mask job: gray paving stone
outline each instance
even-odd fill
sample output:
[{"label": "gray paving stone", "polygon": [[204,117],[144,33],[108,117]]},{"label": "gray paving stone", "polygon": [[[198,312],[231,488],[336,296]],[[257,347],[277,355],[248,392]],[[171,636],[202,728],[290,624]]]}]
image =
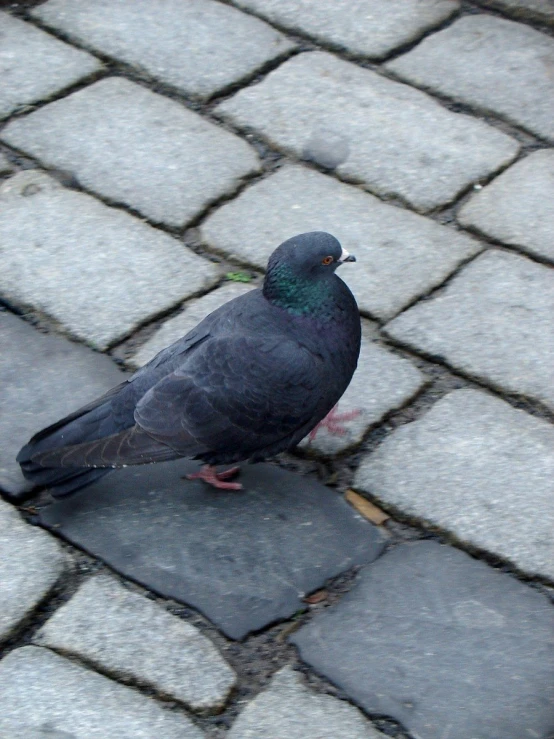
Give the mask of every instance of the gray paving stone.
[{"label": "gray paving stone", "polygon": [[71,0],[50,0],[34,10],[31,14],[53,27],[105,54],[144,70],[150,75],[187,93],[205,98],[253,73],[264,64],[294,48],[294,44],[280,33],[262,21],[213,0],[165,0],[162,6],[147,0],[135,0],[131,4],[123,0],[81,0],[77,4]]},{"label": "gray paving stone", "polygon": [[32,155],[52,167],[71,172],[83,186],[115,201],[129,205],[154,220],[181,227],[215,199],[234,190],[243,177],[259,169],[259,160],[253,149],[238,137],[210,123],[178,103],[122,78],[107,78],[9,123],[0,136],[7,143]]},{"label": "gray paving stone", "polygon": [[38,736],[73,739],[105,739],[110,736],[119,739],[150,739],[157,736],[166,739],[203,739],[204,735],[186,716],[173,712],[154,700],[40,647],[28,646],[11,651],[0,663],[0,736],[8,738],[33,736],[38,731]]},{"label": "gray paving stone", "polygon": [[2,604],[0,611],[0,640],[7,638],[32,611],[42,599],[46,597],[62,574],[65,568],[65,559],[62,549],[54,538],[43,531],[24,522],[18,512],[10,505],[0,500],[0,600]]},{"label": "gray paving stone", "polygon": [[551,0],[477,0],[479,4],[489,8],[498,9],[503,11],[518,19],[525,20],[531,20],[554,25],[554,5]]},{"label": "gray paving stone", "polygon": [[108,207],[89,195],[63,188],[59,183],[38,170],[28,170],[14,176],[0,186],[0,291],[6,300],[51,315],[72,334],[101,350],[132,332],[141,323],[176,304],[182,299],[208,287],[218,279],[218,267],[190,252],[182,243],[120,210]]},{"label": "gray paving stone", "polygon": [[355,294],[361,311],[386,321],[418,297],[444,281],[461,262],[479,251],[481,247],[475,240],[404,209],[385,204],[378,199],[356,188],[304,167],[286,165],[274,175],[250,187],[235,199],[216,210],[201,226],[201,237],[213,248],[242,261],[264,269],[274,245],[298,233],[324,229],[335,235],[350,253],[354,253],[358,260],[355,266],[347,265],[338,272]]},{"label": "gray paving stone", "polygon": [[403,198],[418,210],[427,211],[452,200],[472,182],[479,179],[512,160],[519,148],[515,140],[475,119],[448,111],[426,94],[323,52],[309,52],[294,57],[269,74],[261,83],[244,89],[216,107],[215,111],[242,127],[254,129],[278,148],[336,171],[345,178],[358,182],[382,196]]},{"label": "gray paving stone", "polygon": [[554,39],[525,25],[486,14],[465,16],[446,29],[428,37],[415,49],[387,64],[387,68],[410,82],[501,116],[547,139],[554,140],[554,76],[551,71],[554,49]]},{"label": "gray paving stone", "polygon": [[2,175],[10,173],[13,169],[13,168],[11,164],[5,156],[1,153],[0,154],[0,175]]},{"label": "gray paving stone", "polygon": [[554,191],[554,150],[548,149],[535,152],[511,167],[471,199],[459,212],[458,219],[463,225],[472,227],[504,243],[516,246],[540,257],[554,260],[554,211],[552,195]]},{"label": "gray paving stone", "polygon": [[341,423],[345,431],[343,435],[331,434],[327,428],[320,428],[314,440],[304,439],[300,446],[307,450],[312,450],[328,456],[336,454],[358,444],[370,427],[380,422],[387,413],[406,404],[425,384],[426,378],[412,363],[387,351],[372,341],[366,330],[362,342],[358,367],[350,384],[339,403],[339,414],[356,410],[360,413],[354,418]]},{"label": "gray paving stone", "polygon": [[382,533],[359,515],[339,495],[310,478],[302,477],[268,464],[244,465],[239,478],[245,487],[242,493],[223,494],[198,481],[186,481],[183,476],[199,467],[195,462],[181,461],[123,469],[67,499],[41,510],[41,522],[106,562],[116,570],[156,592],[198,608],[231,638],[242,639],[247,633],[294,614],[303,605],[301,597],[323,586],[326,580],[356,565],[372,561],[382,550],[385,541]]},{"label": "gray paving stone", "polygon": [[526,572],[554,578],[554,542],[551,535],[554,525],[554,428],[549,424],[512,407],[500,399],[476,390],[458,390],[441,399],[422,419],[397,428],[372,454],[366,456],[356,474],[354,486],[398,508],[405,514],[418,517],[453,533],[461,540],[510,560]]},{"label": "gray paving stone", "polygon": [[35,330],[27,323],[7,312],[0,312],[0,438],[0,486],[5,493],[14,498],[20,498],[33,487],[24,479],[15,458],[19,450],[33,434],[102,394],[125,379],[125,376],[109,358],[70,341]]},{"label": "gray paving stone", "polygon": [[417,350],[445,361],[453,367],[505,391],[530,397],[554,408],[554,387],[552,381],[552,368],[554,364],[554,294],[551,270],[521,256],[493,249],[479,256],[459,273],[438,297],[419,303],[386,325],[385,332],[394,339]]},{"label": "gray paving stone", "polygon": [[554,730],[554,607],[543,595],[512,577],[491,568],[456,549],[428,541],[399,545],[361,572],[357,586],[336,605],[318,615],[292,637],[305,661],[340,687],[369,713],[391,715],[419,739],[521,739],[525,737],[548,739]]},{"label": "gray paving stone", "polygon": [[251,285],[229,282],[199,298],[188,301],[183,305],[183,311],[176,316],[166,321],[161,327],[130,359],[128,363],[135,368],[141,367],[153,358],[157,353],[185,335],[210,313],[228,301],[245,293],[252,289]]},{"label": "gray paving stone", "polygon": [[357,709],[345,702],[327,695],[319,695],[305,687],[298,674],[289,667],[280,669],[273,678],[269,687],[252,700],[235,721],[228,735],[229,739],[258,739],[263,736],[273,739],[304,739],[307,735],[321,739],[384,739],[384,735],[376,731]]},{"label": "gray paving stone", "polygon": [[395,48],[415,40],[428,29],[444,21],[459,8],[460,2],[449,0],[388,0],[385,7],[380,0],[350,0],[347,12],[345,6],[332,0],[235,0],[235,4],[262,15],[271,21],[292,31],[306,34],[324,44],[328,43],[355,54],[376,58],[383,57]]},{"label": "gray paving stone", "polygon": [[183,702],[195,711],[212,712],[222,708],[236,680],[234,672],[220,655],[214,645],[195,628],[146,598],[129,590],[110,577],[101,574],[87,581],[67,603],[55,612],[33,639],[36,644],[49,647],[59,652],[76,655],[98,666],[105,672],[119,678],[130,679],[152,687],[159,693]]},{"label": "gray paving stone", "polygon": [[28,23],[0,11],[0,77],[2,81],[0,88],[0,118],[7,116],[13,112],[56,93],[100,69],[102,64],[88,53],[75,49]]}]

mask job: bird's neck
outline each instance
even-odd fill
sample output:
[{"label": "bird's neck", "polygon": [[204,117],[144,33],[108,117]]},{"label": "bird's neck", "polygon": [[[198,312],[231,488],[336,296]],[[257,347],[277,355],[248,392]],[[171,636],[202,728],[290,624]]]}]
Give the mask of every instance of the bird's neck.
[{"label": "bird's neck", "polygon": [[288,265],[276,265],[265,277],[263,288],[263,294],[268,301],[294,315],[307,316],[322,316],[326,314],[325,306],[330,302],[332,284],[332,279],[307,277],[294,272]]}]

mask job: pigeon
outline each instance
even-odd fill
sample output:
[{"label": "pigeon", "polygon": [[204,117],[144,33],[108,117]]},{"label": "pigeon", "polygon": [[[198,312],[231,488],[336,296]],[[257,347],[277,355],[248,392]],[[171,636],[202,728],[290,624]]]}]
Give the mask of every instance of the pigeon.
[{"label": "pigeon", "polygon": [[162,351],[128,379],[99,398],[36,434],[19,452],[17,459],[26,478],[48,489],[54,498],[66,497],[116,468],[166,461],[186,457],[204,461],[203,469],[188,477],[200,479],[219,489],[241,489],[240,483],[227,481],[238,472],[238,466],[218,473],[215,466],[244,461],[257,462],[294,447],[330,415],[349,384],[357,365],[362,327],[356,300],[347,286],[334,272],[344,262],[356,262],[332,235],[324,232],[309,232],[287,239],[271,254],[262,287],[231,300],[204,318],[194,329]]}]

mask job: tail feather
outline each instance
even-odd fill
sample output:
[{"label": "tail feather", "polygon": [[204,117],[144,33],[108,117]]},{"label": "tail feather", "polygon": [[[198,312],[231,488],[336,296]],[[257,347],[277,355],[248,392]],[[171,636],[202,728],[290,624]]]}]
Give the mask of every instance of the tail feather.
[{"label": "tail feather", "polygon": [[[17,458],[24,476],[36,486],[49,488],[54,497],[64,497],[95,481],[108,473],[111,469],[96,469],[77,466],[71,469],[60,468],[56,465],[41,464],[37,459],[40,454],[58,450],[68,444],[81,443],[117,430],[111,417],[112,409],[111,399],[128,383],[124,382],[112,389],[104,395],[37,433],[20,451]],[[131,414],[131,425],[135,422]]]},{"label": "tail feather", "polygon": [[55,498],[62,498],[67,497],[111,472],[111,469],[94,468],[84,470],[72,471],[68,474],[67,470],[47,470],[51,473],[58,473],[57,477],[52,476],[50,481],[46,486],[50,491],[51,495]]},{"label": "tail feather", "polygon": [[78,468],[121,467],[128,465],[137,465],[173,459],[183,456],[167,445],[154,439],[140,427],[136,425],[119,433],[108,436],[102,438],[73,445],[58,447],[33,454],[31,461],[43,467],[67,468],[72,469]]},{"label": "tail feather", "polygon": [[[25,463],[31,460],[41,452],[100,438],[114,433],[123,429],[115,427],[113,420],[111,399],[128,383],[124,382],[112,389],[104,395],[38,432],[30,440],[20,451],[16,457],[25,474]],[[134,418],[131,412],[128,426],[133,426]]]}]

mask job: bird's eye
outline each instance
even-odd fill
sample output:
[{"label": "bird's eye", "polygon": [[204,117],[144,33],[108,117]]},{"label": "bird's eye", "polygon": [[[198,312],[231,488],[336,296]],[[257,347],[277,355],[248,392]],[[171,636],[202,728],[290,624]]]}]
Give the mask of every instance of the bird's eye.
[{"label": "bird's eye", "polygon": [[333,256],[330,255],[323,258],[322,263],[323,265],[327,265],[331,264],[334,260]]}]

